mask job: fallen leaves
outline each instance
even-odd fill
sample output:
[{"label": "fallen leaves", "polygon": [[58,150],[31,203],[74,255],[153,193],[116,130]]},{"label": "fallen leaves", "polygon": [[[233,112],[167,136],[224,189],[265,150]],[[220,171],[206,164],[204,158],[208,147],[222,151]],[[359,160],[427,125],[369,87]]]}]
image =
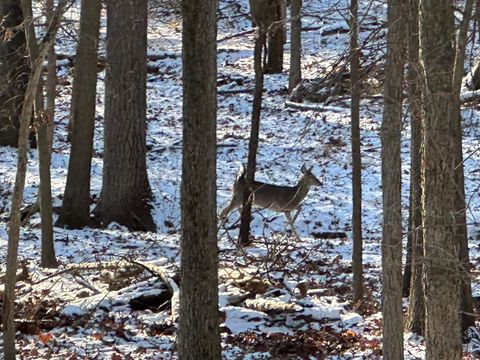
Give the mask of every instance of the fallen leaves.
[{"label": "fallen leaves", "polygon": [[45,345],[49,343],[53,338],[53,335],[50,333],[41,333],[38,335],[38,339]]}]

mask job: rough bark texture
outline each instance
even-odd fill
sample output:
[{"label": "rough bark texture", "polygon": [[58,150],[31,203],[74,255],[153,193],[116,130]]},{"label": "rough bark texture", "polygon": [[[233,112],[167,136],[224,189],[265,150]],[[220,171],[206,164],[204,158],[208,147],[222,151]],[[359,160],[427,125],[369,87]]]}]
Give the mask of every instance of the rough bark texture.
[{"label": "rough bark texture", "polygon": [[383,331],[383,355],[385,359],[403,359],[403,327],[402,304],[402,219],[401,196],[401,136],[402,116],[403,82],[405,47],[404,39],[406,34],[405,27],[406,23],[405,14],[406,0],[389,0],[388,5],[388,28],[386,73],[390,75],[385,78],[384,93],[384,111],[381,131],[382,153],[383,220],[382,262],[383,274],[382,301]]},{"label": "rough bark texture", "polygon": [[464,170],[463,161],[462,131],[461,124],[462,123],[460,93],[465,60],[465,53],[468,37],[468,31],[473,10],[474,0],[466,0],[461,23],[457,38],[453,82],[454,115],[453,116],[455,164],[455,182],[456,186],[455,197],[455,203],[456,241],[460,244],[459,253],[461,265],[461,276],[460,307],[462,332],[465,333],[469,327],[475,326],[470,274],[470,266],[468,244],[465,192]]},{"label": "rough bark texture", "polygon": [[149,201],[151,195],[146,166],[146,66],[147,36],[147,0],[107,0],[107,48],[105,90],[104,157],[103,180],[100,200],[95,211],[97,221],[104,226],[112,222],[116,222],[132,230],[155,231],[156,226],[151,215]]},{"label": "rough bark texture", "polygon": [[[260,122],[263,91],[264,76],[262,64],[262,50],[265,43],[265,32],[262,28],[258,28],[258,32],[255,39],[254,56],[255,82],[254,98],[253,98],[251,122],[251,129],[249,143],[248,158],[246,176],[246,180],[247,184],[252,184],[255,178],[256,160],[259,138]],[[250,233],[251,211],[252,203],[250,200],[250,191],[245,191],[243,205],[241,213],[241,224],[240,228],[239,241],[241,245],[246,245],[250,243],[249,237]]]},{"label": "rough bark texture", "polygon": [[67,179],[62,207],[58,223],[70,228],[79,228],[90,225],[90,178],[95,118],[98,48],[100,22],[101,0],[82,0],[79,36],[79,42],[75,59],[75,66],[73,80],[71,118],[72,124],[72,142]]},{"label": "rough bark texture", "polygon": [[422,107],[423,100],[422,87],[423,81],[420,75],[421,71],[419,60],[418,14],[419,0],[409,0],[408,37],[408,87],[411,133],[411,142],[410,151],[411,157],[410,180],[410,200],[409,238],[410,248],[406,250],[412,254],[407,258],[406,267],[411,269],[411,276],[404,280],[404,290],[405,282],[409,282],[409,305],[406,322],[406,329],[420,335],[424,335],[425,315],[424,289],[422,280],[423,276],[423,238],[422,221],[421,200],[422,196],[421,179],[423,127]]},{"label": "rough bark texture", "polygon": [[28,138],[29,126],[39,81],[41,74],[41,66],[48,49],[53,42],[57,31],[60,24],[60,20],[67,3],[67,0],[60,1],[54,14],[48,30],[42,42],[37,59],[34,61],[30,75],[20,118],[20,125],[18,141],[18,152],[16,181],[15,181],[9,225],[9,234],[7,254],[6,275],[3,297],[3,328],[4,358],[7,360],[15,360],[15,327],[14,316],[15,284],[17,265],[18,247],[20,228],[20,211],[23,201],[23,192],[25,183],[27,160]]},{"label": "rough bark texture", "polygon": [[301,27],[301,18],[302,0],[292,0],[290,5],[291,9],[291,25],[290,48],[290,59],[289,82],[289,93],[291,93],[295,87],[299,84],[302,78],[301,67],[302,50],[301,35],[302,34]]},{"label": "rough bark texture", "polygon": [[216,213],[216,30],[217,0],[183,0],[182,5],[183,27],[183,151],[181,197],[181,205],[182,217],[180,311],[178,339],[179,358],[186,360],[209,359],[216,360],[221,358],[218,304],[218,259]]},{"label": "rough bark texture", "polygon": [[2,25],[0,28],[0,146],[17,146],[19,127],[19,119],[22,109],[22,105],[27,84],[29,71],[28,59],[25,55],[26,43],[24,30],[21,25],[24,19],[21,7],[20,0],[5,0],[0,3],[0,19],[2,19]]},{"label": "rough bark texture", "polygon": [[357,302],[362,299],[364,290],[363,285],[363,280],[362,219],[362,196],[361,173],[361,150],[360,127],[360,97],[361,95],[360,82],[359,50],[358,45],[358,4],[357,0],[352,0],[350,4],[350,64],[351,88],[351,132],[352,154],[352,204],[353,202],[352,215],[353,249],[352,256],[353,284],[353,301]]},{"label": "rough bark texture", "polygon": [[453,5],[451,0],[422,0],[420,4],[420,38],[421,58],[425,71],[426,87],[425,98],[426,110],[424,139],[425,151],[424,172],[422,176],[424,220],[425,287],[426,301],[426,360],[450,359],[449,360],[461,359],[462,352],[460,331],[459,304],[459,246],[455,233],[456,228],[454,215],[455,209],[455,168],[454,123],[458,120],[455,116],[452,88],[453,68],[455,57],[455,39]]}]

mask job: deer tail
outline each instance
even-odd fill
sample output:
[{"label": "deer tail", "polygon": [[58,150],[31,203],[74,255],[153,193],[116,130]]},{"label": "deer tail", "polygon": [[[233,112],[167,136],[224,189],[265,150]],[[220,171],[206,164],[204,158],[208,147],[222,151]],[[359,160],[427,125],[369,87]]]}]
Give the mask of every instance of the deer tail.
[{"label": "deer tail", "polygon": [[241,166],[238,172],[237,171],[236,181],[237,183],[240,179],[244,179],[246,174],[246,168],[245,164],[241,164]]}]

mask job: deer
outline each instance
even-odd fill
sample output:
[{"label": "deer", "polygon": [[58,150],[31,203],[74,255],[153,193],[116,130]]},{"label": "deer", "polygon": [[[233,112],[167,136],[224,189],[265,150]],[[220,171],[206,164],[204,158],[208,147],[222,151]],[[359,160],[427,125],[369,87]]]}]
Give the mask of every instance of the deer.
[{"label": "deer", "polygon": [[[321,186],[322,184],[312,172],[313,166],[307,169],[304,163],[301,168],[301,174],[295,186],[284,186],[254,181],[250,187],[252,205],[258,208],[270,210],[283,213],[287,222],[290,226],[295,237],[299,239],[294,226],[295,221],[300,212],[303,201],[309,192],[311,186]],[[232,211],[236,208],[241,211],[243,204],[244,194],[247,187],[245,165],[242,164],[232,187],[232,196],[227,206],[220,212],[220,219],[224,221]],[[292,211],[297,211],[292,218]]]}]

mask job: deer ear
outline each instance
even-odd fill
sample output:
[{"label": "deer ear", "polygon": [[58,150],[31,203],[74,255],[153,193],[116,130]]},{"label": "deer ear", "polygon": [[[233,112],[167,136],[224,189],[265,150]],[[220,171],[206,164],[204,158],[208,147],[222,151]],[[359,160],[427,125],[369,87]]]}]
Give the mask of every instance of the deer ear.
[{"label": "deer ear", "polygon": [[307,169],[304,163],[301,168],[301,172],[303,173],[307,172]]},{"label": "deer ear", "polygon": [[308,170],[308,172],[311,172],[313,168],[313,166],[311,166]]}]

